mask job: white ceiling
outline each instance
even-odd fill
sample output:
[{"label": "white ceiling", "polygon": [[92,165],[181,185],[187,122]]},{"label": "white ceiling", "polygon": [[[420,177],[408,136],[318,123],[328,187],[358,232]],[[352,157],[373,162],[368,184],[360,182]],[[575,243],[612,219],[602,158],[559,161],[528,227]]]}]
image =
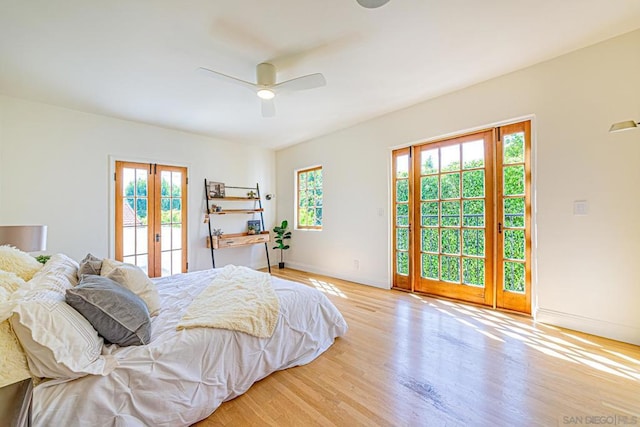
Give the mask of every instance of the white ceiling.
[{"label": "white ceiling", "polygon": [[[355,0],[198,0],[184,1],[152,0],[0,0],[0,93],[91,112],[197,133],[227,140],[278,148],[304,141],[533,64],[640,27],[640,0],[393,0],[379,9],[362,9]],[[195,71],[202,66],[249,81],[255,81],[255,66],[261,62],[272,62],[278,69],[278,82],[318,71],[326,76],[327,86],[313,90],[282,94],[276,97],[277,117],[261,118],[259,99],[245,88],[207,77]]]}]

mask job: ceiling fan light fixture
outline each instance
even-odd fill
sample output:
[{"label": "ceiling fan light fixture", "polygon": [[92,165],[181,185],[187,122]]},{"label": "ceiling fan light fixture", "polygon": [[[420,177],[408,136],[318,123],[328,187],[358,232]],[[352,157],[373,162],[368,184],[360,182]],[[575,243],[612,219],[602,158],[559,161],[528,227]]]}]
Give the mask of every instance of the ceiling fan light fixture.
[{"label": "ceiling fan light fixture", "polygon": [[273,99],[275,96],[275,92],[270,89],[266,88],[262,88],[257,91],[257,96],[262,99],[267,100]]},{"label": "ceiling fan light fixture", "polygon": [[363,7],[371,9],[380,7],[389,2],[389,0],[357,0],[358,4],[359,4]]},{"label": "ceiling fan light fixture", "polygon": [[633,120],[626,120],[628,121],[624,121],[612,124],[609,130],[609,132],[618,132],[637,128],[640,124],[640,123],[637,123]]}]

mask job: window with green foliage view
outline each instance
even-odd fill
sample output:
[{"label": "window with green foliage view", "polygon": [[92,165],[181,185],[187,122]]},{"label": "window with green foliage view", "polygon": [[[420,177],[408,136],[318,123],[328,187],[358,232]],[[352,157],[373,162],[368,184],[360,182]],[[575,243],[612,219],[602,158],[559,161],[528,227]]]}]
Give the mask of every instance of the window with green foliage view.
[{"label": "window with green foliage view", "polygon": [[297,171],[297,229],[322,229],[323,207],[323,186],[322,166]]}]

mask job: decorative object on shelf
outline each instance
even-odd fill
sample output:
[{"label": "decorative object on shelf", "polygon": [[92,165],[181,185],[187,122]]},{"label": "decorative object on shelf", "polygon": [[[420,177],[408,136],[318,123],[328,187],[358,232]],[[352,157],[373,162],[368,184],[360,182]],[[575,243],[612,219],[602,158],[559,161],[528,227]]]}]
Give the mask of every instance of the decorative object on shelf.
[{"label": "decorative object on shelf", "polygon": [[275,234],[275,241],[277,245],[272,248],[280,250],[280,257],[279,268],[282,269],[285,265],[283,259],[283,251],[288,249],[291,247],[283,242],[284,240],[291,239],[291,232],[287,230],[288,224],[288,220],[283,220],[279,226],[275,226],[273,230]]},{"label": "decorative object on shelf", "polygon": [[208,185],[208,192],[209,198],[224,198],[225,196],[225,184],[220,182],[209,182]]},{"label": "decorative object on shelf", "polygon": [[253,230],[253,233],[250,232],[249,234],[256,234],[261,233],[262,229],[260,220],[251,220],[247,221],[247,226],[249,231]]},{"label": "decorative object on shelf", "polygon": [[[269,231],[265,231],[263,212],[259,186],[256,182],[255,187],[243,187],[226,185],[219,182],[210,182],[206,178],[204,182],[205,196],[205,222],[208,228],[209,234],[206,240],[206,245],[211,250],[212,267],[216,269],[215,258],[215,250],[260,244],[264,244],[268,269],[271,273],[271,267],[269,257],[269,248],[268,244],[271,238]],[[247,228],[240,233],[234,233],[222,235],[222,231],[213,227],[222,215],[237,215],[244,214],[252,215],[254,219],[247,221]],[[238,208],[225,205],[229,204],[239,203]]]}]

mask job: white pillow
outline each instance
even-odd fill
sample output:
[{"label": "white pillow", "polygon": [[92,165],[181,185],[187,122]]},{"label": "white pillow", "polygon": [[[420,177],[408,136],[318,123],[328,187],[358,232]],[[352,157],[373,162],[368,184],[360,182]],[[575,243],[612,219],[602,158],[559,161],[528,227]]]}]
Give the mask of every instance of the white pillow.
[{"label": "white pillow", "polygon": [[104,343],[90,323],[79,313],[65,302],[57,292],[47,291],[36,291],[14,309],[14,315],[11,319],[11,324],[26,353],[31,372],[38,377],[67,379],[80,377],[88,374],[107,375],[116,367],[116,361],[110,356],[102,356],[101,352]]},{"label": "white pillow", "polygon": [[37,272],[30,281],[29,284],[32,288],[55,291],[64,296],[66,289],[70,288],[78,284],[78,279],[77,275],[79,264],[74,260],[63,254],[54,254],[47,262],[42,269]]},{"label": "white pillow", "polygon": [[16,274],[26,281],[30,280],[36,272],[42,268],[42,264],[33,257],[27,253],[8,245],[0,246],[0,269],[8,272],[12,272]]},{"label": "white pillow", "polygon": [[123,263],[112,259],[104,259],[102,264],[101,275],[107,277],[128,289],[141,298],[145,303],[151,316],[157,315],[160,310],[160,301],[158,292],[154,284],[144,272],[144,271],[135,265]]}]

